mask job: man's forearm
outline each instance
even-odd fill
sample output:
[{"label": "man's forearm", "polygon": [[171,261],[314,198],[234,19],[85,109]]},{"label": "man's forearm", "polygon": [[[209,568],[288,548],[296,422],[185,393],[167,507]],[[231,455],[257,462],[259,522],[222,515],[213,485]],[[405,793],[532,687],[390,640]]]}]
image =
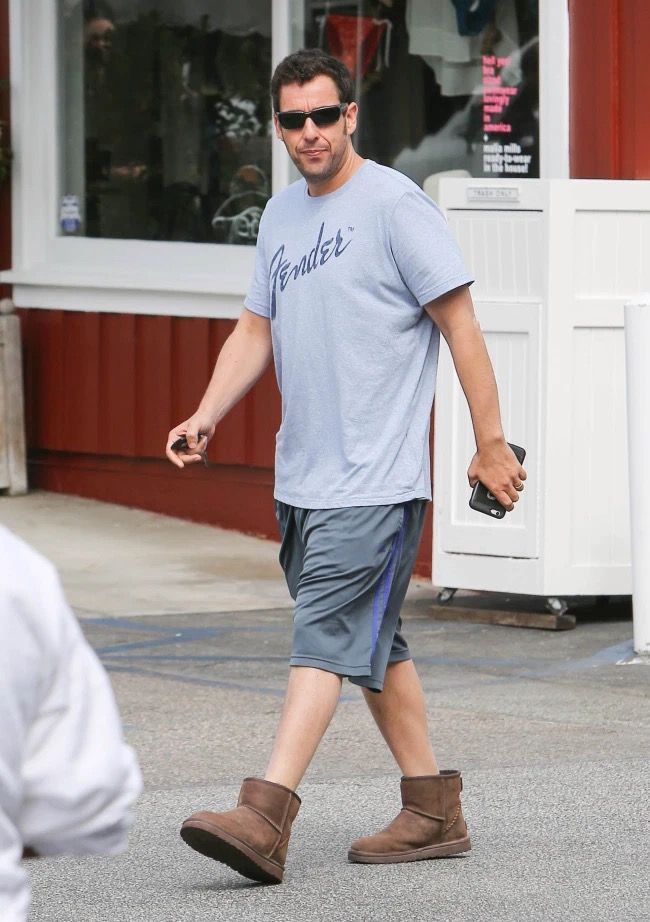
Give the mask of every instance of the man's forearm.
[{"label": "man's forearm", "polygon": [[527,474],[505,441],[501,420],[496,381],[481,329],[475,316],[471,296],[464,285],[426,305],[425,309],[440,329],[450,348],[457,374],[468,403],[477,447],[477,451],[468,469],[468,477],[471,487],[480,480],[509,512],[513,509]]},{"label": "man's forearm", "polygon": [[469,407],[477,448],[504,439],[500,413],[497,387],[490,359],[478,323],[474,322],[448,332],[448,342],[458,377]]},{"label": "man's forearm", "polygon": [[272,356],[270,333],[266,322],[259,318],[253,319],[243,316],[222,348],[217,360],[211,380],[201,401],[197,412],[211,419],[216,425],[259,379],[270,363]]}]

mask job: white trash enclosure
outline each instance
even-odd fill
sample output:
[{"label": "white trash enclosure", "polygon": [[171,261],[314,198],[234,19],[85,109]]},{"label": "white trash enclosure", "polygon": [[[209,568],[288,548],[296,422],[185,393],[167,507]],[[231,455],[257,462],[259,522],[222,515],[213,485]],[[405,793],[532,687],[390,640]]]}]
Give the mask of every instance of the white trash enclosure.
[{"label": "white trash enclosure", "polygon": [[445,179],[441,184],[440,202],[476,279],[473,295],[497,377],[507,440],[526,447],[528,479],[522,499],[514,511],[498,522],[470,509],[466,471],[474,449],[469,413],[446,346],[442,345],[435,413],[433,583],[441,587],[489,590],[548,596],[550,610],[562,611],[565,596],[631,594],[631,582],[625,379],[624,304],[641,291],[650,290],[650,181],[628,181]]}]

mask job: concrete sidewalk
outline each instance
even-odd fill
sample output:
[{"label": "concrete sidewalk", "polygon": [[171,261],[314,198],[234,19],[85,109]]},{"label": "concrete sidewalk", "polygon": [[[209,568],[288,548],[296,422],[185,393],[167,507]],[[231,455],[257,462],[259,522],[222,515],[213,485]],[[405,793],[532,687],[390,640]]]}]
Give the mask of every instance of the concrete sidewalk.
[{"label": "concrete sidewalk", "polygon": [[19,497],[0,497],[0,521],[50,559],[57,566],[70,604],[79,613],[119,616],[229,611],[289,606],[291,602],[277,559],[279,546],[272,542],[144,511],[55,493],[37,492]]},{"label": "concrete sidewalk", "polygon": [[138,751],[147,783],[129,853],[119,859],[50,859],[32,863],[33,919],[51,922],[110,920],[289,922],[406,919],[413,922],[616,920],[650,920],[650,842],[650,670],[641,665],[616,665],[629,652],[630,620],[583,619],[574,631],[558,633],[428,620],[433,591],[425,582],[413,585],[405,611],[405,628],[423,680],[435,744],[443,767],[463,769],[465,806],[473,842],[473,851],[465,858],[381,867],[348,865],[345,857],[350,839],[379,827],[397,811],[399,773],[371,721],[358,690],[345,683],[338,712],[300,792],[303,802],[290,848],[285,883],[278,887],[257,886],[188,849],[178,837],[178,822],[195,808],[231,806],[243,775],[263,772],[286,680],[292,609],[277,562],[277,544],[133,510],[48,494],[0,499],[0,519],[58,564],[68,596],[113,680],[129,739]]},{"label": "concrete sidewalk", "polygon": [[[124,617],[192,612],[220,612],[288,608],[292,604],[278,560],[279,543],[136,509],[56,493],[36,492],[17,497],[0,496],[0,522],[45,555],[57,566],[70,604],[81,615],[97,614]],[[413,597],[432,597],[431,585],[425,580],[414,580],[409,594]]]}]

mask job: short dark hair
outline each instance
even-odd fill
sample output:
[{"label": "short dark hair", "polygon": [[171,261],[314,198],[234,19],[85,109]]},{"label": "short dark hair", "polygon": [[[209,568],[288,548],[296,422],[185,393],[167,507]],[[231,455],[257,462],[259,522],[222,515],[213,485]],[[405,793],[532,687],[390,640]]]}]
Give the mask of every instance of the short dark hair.
[{"label": "short dark hair", "polygon": [[296,83],[301,85],[319,76],[323,75],[331,77],[338,89],[340,103],[348,103],[354,100],[354,83],[348,68],[338,59],[318,48],[312,49],[303,49],[287,56],[277,65],[271,81],[271,93],[274,112],[279,111],[279,101],[281,88],[286,85]]},{"label": "short dark hair", "polygon": [[110,3],[105,0],[84,0],[83,7],[83,17],[85,22],[90,22],[94,20],[103,19],[115,23],[115,15]]}]

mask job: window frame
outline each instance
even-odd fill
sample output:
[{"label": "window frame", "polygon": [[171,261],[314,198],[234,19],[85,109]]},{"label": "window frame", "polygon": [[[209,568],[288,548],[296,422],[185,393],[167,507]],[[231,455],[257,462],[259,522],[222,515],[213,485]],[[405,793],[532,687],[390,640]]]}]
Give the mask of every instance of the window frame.
[{"label": "window frame", "polygon": [[[14,162],[12,173],[12,214],[13,268],[0,274],[0,279],[13,285],[14,302],[19,306],[100,312],[238,318],[254,265],[254,246],[68,237],[57,234],[61,146],[58,91],[57,0],[10,0],[12,139]],[[540,0],[540,120],[541,176],[565,179],[569,174],[569,32],[568,11],[564,0]],[[300,37],[301,0],[272,0],[272,67],[290,52]],[[295,175],[282,143],[272,137],[272,190],[274,194],[286,187]],[[552,131],[544,132],[544,125],[553,126]]]}]

